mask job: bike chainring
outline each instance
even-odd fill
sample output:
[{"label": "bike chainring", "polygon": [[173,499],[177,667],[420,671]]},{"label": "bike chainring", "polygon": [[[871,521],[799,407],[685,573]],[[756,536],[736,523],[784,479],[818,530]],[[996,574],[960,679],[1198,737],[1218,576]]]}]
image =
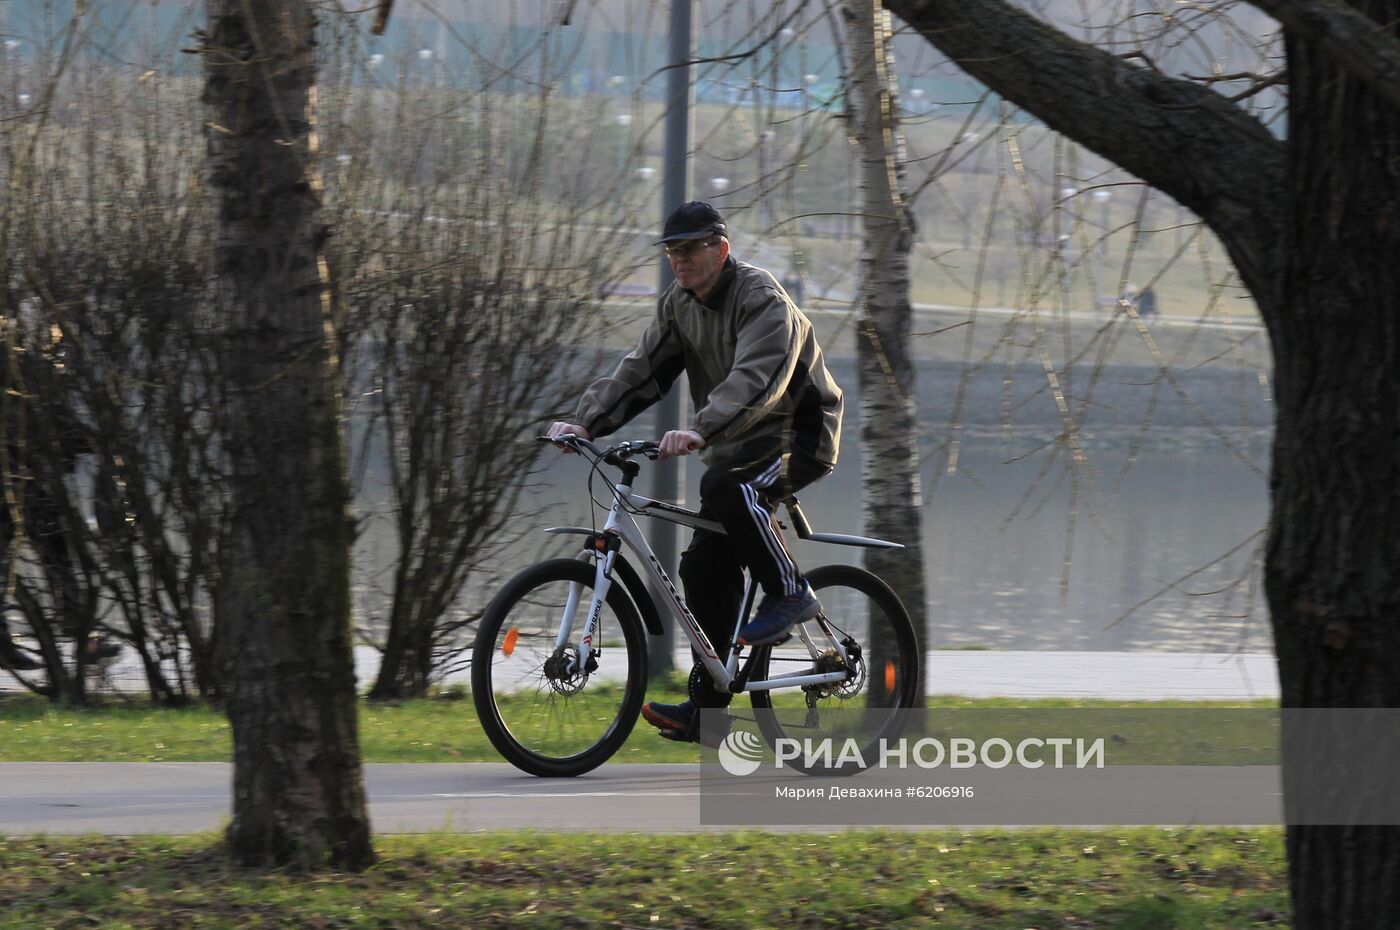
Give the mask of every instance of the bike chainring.
[{"label": "bike chainring", "polygon": [[687,683],[687,693],[690,700],[701,707],[721,707],[727,705],[731,696],[719,691],[715,686],[713,678],[708,668],[702,662],[696,662],[691,669]]}]

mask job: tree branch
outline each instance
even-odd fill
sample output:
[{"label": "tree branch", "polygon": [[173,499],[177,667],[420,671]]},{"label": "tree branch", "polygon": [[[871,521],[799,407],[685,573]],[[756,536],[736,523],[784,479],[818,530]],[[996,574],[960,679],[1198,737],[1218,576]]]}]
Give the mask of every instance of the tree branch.
[{"label": "tree branch", "polygon": [[1247,0],[1251,5],[1272,16],[1295,33],[1299,40],[1320,43],[1339,67],[1393,103],[1400,104],[1400,43],[1383,27],[1360,11],[1335,0]]},{"label": "tree branch", "polygon": [[387,26],[393,3],[393,0],[379,0],[372,29],[373,35],[383,35]]},{"label": "tree branch", "polygon": [[1286,148],[1262,123],[1214,92],[1189,81],[1168,77],[1155,69],[1135,66],[1115,55],[1079,41],[1000,0],[889,0],[886,6],[973,77],[1060,132],[1163,191],[1202,217],[1223,240],[1246,284],[1258,295],[1274,285],[1278,263],[1277,236],[1286,186]]}]

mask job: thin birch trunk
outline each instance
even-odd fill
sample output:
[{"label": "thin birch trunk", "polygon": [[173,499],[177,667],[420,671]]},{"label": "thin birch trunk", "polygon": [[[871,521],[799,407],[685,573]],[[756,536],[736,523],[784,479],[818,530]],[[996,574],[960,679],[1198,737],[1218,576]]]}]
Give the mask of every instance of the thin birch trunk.
[{"label": "thin birch trunk", "polygon": [[906,200],[904,139],[897,120],[897,92],[889,14],[874,0],[848,0],[842,8],[850,57],[847,102],[850,129],[859,147],[859,178],[864,228],[858,301],[857,367],[864,422],[861,435],[865,485],[866,529],[872,535],[904,543],[904,550],[866,550],[866,567],[886,580],[899,595],[913,618],[921,652],[927,643],[924,567],[920,521],[921,503],[914,371],[908,344],[912,312],[909,296],[909,258],[915,225]]}]

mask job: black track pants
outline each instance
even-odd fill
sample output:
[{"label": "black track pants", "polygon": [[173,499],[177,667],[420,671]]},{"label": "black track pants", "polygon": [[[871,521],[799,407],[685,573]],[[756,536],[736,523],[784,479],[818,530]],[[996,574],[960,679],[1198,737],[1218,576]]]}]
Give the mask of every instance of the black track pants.
[{"label": "black track pants", "polygon": [[681,558],[679,571],[689,607],[720,656],[725,657],[743,596],[743,568],[748,566],[765,593],[781,596],[798,592],[804,582],[799,568],[786,547],[773,515],[779,501],[829,473],[832,469],[798,452],[787,453],[775,447],[769,453],[746,456],[740,461],[721,461],[710,466],[701,479],[702,515],[721,522],[728,534],[697,530]]}]

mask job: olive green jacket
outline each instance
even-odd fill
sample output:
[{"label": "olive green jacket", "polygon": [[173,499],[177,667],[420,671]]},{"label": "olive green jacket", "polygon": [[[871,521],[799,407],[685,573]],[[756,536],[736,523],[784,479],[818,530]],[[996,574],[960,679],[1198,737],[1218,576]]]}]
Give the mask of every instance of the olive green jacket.
[{"label": "olive green jacket", "polygon": [[657,312],[634,349],[621,361],[611,376],[598,380],[586,391],[578,406],[576,420],[596,438],[614,432],[663,396],[682,371],[688,374],[695,414],[690,427],[706,440],[702,456],[707,463],[737,456],[741,447],[781,441],[784,450],[798,449],[825,466],[836,464],[843,409],[843,395],[826,368],[810,322],[768,271],[729,258],[714,291],[703,302],[675,283],[658,300]]}]

